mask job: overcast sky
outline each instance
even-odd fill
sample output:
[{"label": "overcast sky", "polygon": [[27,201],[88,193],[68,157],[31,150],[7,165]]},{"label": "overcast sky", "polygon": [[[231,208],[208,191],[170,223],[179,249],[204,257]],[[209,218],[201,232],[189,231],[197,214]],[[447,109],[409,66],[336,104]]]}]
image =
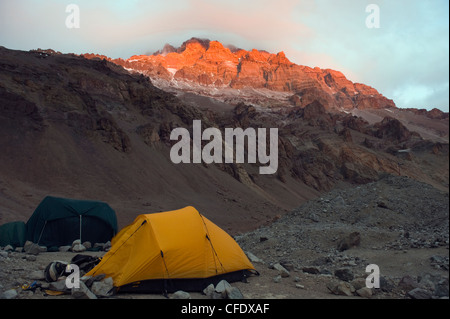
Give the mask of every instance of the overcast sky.
[{"label": "overcast sky", "polygon": [[[95,53],[102,54],[115,58],[155,52],[167,43],[177,46],[193,36],[216,40],[245,49],[263,49],[275,53],[283,50],[292,62],[312,67],[331,68],[341,71],[351,80],[372,86],[389,98],[393,99],[398,107],[437,108],[449,111],[449,0],[236,0],[20,0],[0,0],[0,45],[13,49],[28,50],[38,48],[50,48],[66,53]],[[80,28],[67,29],[66,20],[71,13],[65,12],[68,4],[77,4],[80,10]],[[375,4],[379,7],[380,28],[367,28],[366,20],[373,12],[365,12],[368,4]]]}]

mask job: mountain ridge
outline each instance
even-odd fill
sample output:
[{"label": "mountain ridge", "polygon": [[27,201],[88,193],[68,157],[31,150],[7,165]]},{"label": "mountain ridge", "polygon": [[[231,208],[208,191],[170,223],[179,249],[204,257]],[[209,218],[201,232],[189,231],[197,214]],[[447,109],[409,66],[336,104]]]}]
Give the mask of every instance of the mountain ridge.
[{"label": "mountain ridge", "polygon": [[316,100],[320,100],[327,110],[343,110],[377,108],[396,108],[394,101],[385,97],[374,88],[361,83],[355,83],[348,80],[342,72],[330,69],[313,68],[295,64],[288,59],[283,51],[274,54],[266,51],[253,49],[248,51],[236,48],[232,50],[218,41],[212,41],[207,39],[191,38],[183,43],[178,49],[167,43],[163,49],[149,55],[134,55],[127,59],[112,59],[94,54],[83,54],[87,58],[103,58],[120,65],[129,70],[145,74],[165,88],[180,88],[180,82],[199,86],[198,91],[202,91],[204,95],[212,95],[217,90],[265,89],[274,92],[285,93],[285,105],[303,107]]}]

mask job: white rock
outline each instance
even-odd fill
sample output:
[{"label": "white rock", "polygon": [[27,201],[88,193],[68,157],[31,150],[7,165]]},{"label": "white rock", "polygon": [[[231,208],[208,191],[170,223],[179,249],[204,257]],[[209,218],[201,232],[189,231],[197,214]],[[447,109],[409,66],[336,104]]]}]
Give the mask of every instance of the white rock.
[{"label": "white rock", "polygon": [[1,296],[1,299],[12,299],[16,298],[18,294],[16,290],[14,289],[9,289],[11,290],[4,291]]},{"label": "white rock", "polygon": [[74,298],[81,299],[97,299],[97,296],[91,291],[87,287],[84,282],[80,281],[80,287],[78,288],[72,288],[71,293]]},{"label": "white rock", "polygon": [[191,297],[189,293],[187,292],[181,291],[181,290],[176,292],[169,298],[172,299],[191,299]]},{"label": "white rock", "polygon": [[231,288],[231,286],[226,280],[222,280],[216,285],[215,290],[215,291],[219,293],[226,294],[226,290],[227,288]]},{"label": "white rock", "polygon": [[75,252],[82,252],[86,250],[86,247],[84,245],[80,244],[77,244],[72,246],[72,251]]},{"label": "white rock", "polygon": [[244,297],[239,289],[235,287],[227,287],[226,290],[226,295],[228,299],[244,299]]},{"label": "white rock", "polygon": [[250,261],[254,263],[264,263],[264,261],[259,258],[252,253],[250,252],[246,252],[246,254]]}]

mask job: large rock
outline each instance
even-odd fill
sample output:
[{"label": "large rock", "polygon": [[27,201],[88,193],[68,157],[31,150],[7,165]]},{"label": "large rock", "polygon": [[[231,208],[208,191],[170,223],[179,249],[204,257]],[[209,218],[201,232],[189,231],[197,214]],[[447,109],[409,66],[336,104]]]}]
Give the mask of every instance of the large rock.
[{"label": "large rock", "polygon": [[95,281],[92,283],[91,290],[95,295],[103,297],[107,297],[112,295],[113,291],[113,278],[109,277],[105,279],[100,281]]},{"label": "large rock", "polygon": [[91,291],[89,289],[82,280],[81,282],[80,280],[80,284],[79,288],[72,288],[71,292],[72,296],[73,297],[77,299],[97,299],[97,296]]}]

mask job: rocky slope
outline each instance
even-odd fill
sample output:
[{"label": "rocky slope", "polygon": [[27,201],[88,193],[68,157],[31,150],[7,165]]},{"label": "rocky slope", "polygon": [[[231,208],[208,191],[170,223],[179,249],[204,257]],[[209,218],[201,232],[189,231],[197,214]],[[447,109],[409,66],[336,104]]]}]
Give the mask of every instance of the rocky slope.
[{"label": "rocky slope", "polygon": [[[336,298],[413,299],[448,298],[449,242],[449,201],[447,193],[409,178],[385,175],[379,181],[355,187],[336,189],[308,202],[281,217],[270,225],[236,236],[237,241],[247,254],[260,275],[248,277],[248,283],[232,283],[233,288],[238,288],[244,299],[321,299]],[[54,283],[50,284],[44,280],[43,271],[49,263],[56,260],[70,262],[77,252],[35,253],[0,249],[0,298],[31,299],[63,299],[80,298],[80,294],[71,294],[70,290],[60,288]],[[365,268],[370,264],[378,265],[380,272],[380,288],[366,288],[366,279],[369,274]],[[163,299],[163,294],[117,294],[106,298],[123,299]],[[47,294],[49,287],[58,290],[67,290],[67,294],[54,296]],[[193,299],[210,299],[211,296],[199,293],[190,293],[189,297]],[[21,285],[30,285],[35,280],[39,286],[33,290],[22,290]],[[105,253],[84,251],[84,254],[100,257]],[[104,294],[92,286],[91,290],[101,298]]]},{"label": "rocky slope", "polygon": [[[285,285],[293,288],[296,284],[289,279],[296,276],[301,283],[314,277],[321,288],[327,287],[330,293],[341,295],[383,298],[431,298],[448,297],[449,243],[449,204],[448,193],[440,191],[429,185],[407,178],[387,175],[378,181],[357,187],[338,189],[334,190],[293,210],[269,226],[238,236],[237,240],[243,249],[262,260],[256,262],[262,268],[280,264],[290,271],[291,275],[276,279],[277,273],[272,271],[272,279],[278,284],[281,291]],[[358,282],[367,277],[366,268],[370,264],[375,264],[379,266],[381,278],[380,288],[367,291],[359,291],[361,286]]]},{"label": "rocky slope", "polygon": [[[43,197],[49,194],[67,197],[98,199],[109,202],[117,212],[121,227],[132,221],[138,213],[161,211],[192,205],[223,228],[234,233],[245,231],[266,223],[303,202],[339,185],[360,184],[376,181],[384,173],[406,176],[431,184],[440,189],[448,189],[448,142],[426,140],[393,117],[383,117],[374,123],[344,112],[329,113],[323,101],[316,99],[304,106],[277,108],[266,108],[246,103],[231,104],[197,94],[174,95],[158,89],[145,75],[132,73],[109,61],[62,54],[51,51],[22,52],[0,48],[0,144],[3,150],[0,155],[0,217],[2,223],[16,219],[26,220]],[[191,131],[193,120],[201,120],[203,127],[232,128],[264,127],[279,129],[279,168],[275,175],[259,175],[259,164],[173,164],[169,157],[170,148],[175,142],[170,140],[170,132],[177,127],[184,127]],[[201,45],[196,42],[185,46]]]}]

